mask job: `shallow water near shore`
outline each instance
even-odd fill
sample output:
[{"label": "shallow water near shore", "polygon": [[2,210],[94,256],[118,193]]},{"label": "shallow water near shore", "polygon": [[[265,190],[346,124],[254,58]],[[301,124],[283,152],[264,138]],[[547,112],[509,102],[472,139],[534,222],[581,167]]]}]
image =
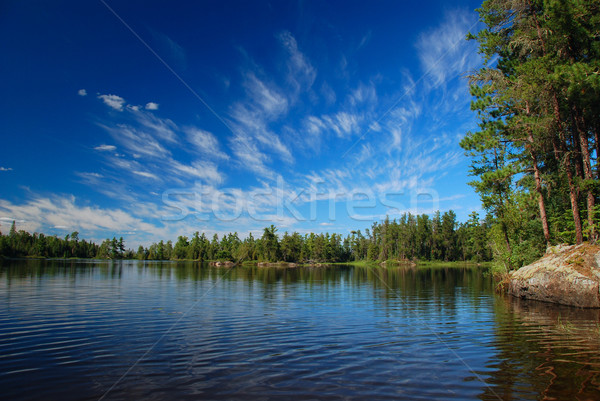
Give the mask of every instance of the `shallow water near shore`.
[{"label": "shallow water near shore", "polygon": [[600,399],[600,312],[525,301],[493,293],[493,281],[478,267],[392,267],[384,268],[340,266],[281,268],[255,267],[215,268],[191,262],[175,263],[124,261],[30,261],[0,261],[0,385],[5,399],[117,400],[216,399],[440,399],[528,400],[541,399]]}]

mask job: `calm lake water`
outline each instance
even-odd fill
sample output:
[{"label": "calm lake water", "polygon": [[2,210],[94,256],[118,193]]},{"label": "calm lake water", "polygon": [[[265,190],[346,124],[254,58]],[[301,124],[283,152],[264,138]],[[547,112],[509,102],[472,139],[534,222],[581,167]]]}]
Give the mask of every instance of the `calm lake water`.
[{"label": "calm lake water", "polygon": [[599,312],[526,302],[494,294],[492,281],[479,268],[388,268],[326,267],[293,269],[244,267],[225,269],[190,263],[79,261],[0,261],[0,398],[10,400],[245,399],[387,399],[434,400],[600,399],[600,337]]}]

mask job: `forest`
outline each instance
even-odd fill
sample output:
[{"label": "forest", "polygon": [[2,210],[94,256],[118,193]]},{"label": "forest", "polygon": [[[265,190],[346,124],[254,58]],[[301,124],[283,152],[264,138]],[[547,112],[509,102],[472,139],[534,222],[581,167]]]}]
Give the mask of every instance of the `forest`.
[{"label": "forest", "polygon": [[471,159],[471,173],[476,179],[470,183],[480,195],[484,209],[494,217],[488,238],[496,261],[507,270],[518,268],[541,256],[548,245],[559,243],[580,244],[584,241],[597,242],[599,227],[598,214],[600,134],[600,2],[593,0],[570,1],[566,0],[487,0],[478,11],[485,28],[474,34],[469,34],[467,39],[477,41],[485,65],[469,75],[473,109],[478,119],[478,131],[467,133],[460,144]]},{"label": "forest", "polygon": [[374,224],[363,233],[359,230],[346,235],[323,233],[300,234],[296,232],[279,234],[275,226],[266,227],[259,239],[250,234],[242,240],[237,233],[230,233],[221,237],[216,234],[209,239],[204,233],[195,232],[191,238],[179,236],[176,242],[160,241],[146,248],[141,246],[135,251],[125,249],[123,238],[107,239],[99,245],[79,239],[79,233],[75,232],[62,238],[37,233],[31,234],[25,231],[16,229],[14,222],[8,235],[0,235],[0,257],[41,257],[162,260],[240,261],[322,263],[362,261],[473,261],[478,262],[491,260],[492,254],[487,239],[491,221],[481,220],[475,211],[466,223],[458,223],[454,211],[436,212],[433,216],[404,214],[397,220],[386,220]]}]

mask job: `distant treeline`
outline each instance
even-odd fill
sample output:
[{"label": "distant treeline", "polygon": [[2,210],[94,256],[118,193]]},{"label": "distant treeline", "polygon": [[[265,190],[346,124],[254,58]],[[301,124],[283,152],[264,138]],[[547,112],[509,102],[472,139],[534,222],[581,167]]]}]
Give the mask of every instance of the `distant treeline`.
[{"label": "distant treeline", "polygon": [[373,224],[370,229],[353,231],[345,237],[339,234],[300,234],[295,232],[278,235],[278,229],[273,225],[264,229],[261,238],[255,238],[251,233],[244,239],[240,239],[237,233],[230,233],[220,238],[216,234],[209,240],[204,233],[195,232],[191,238],[180,235],[174,245],[172,241],[160,241],[147,248],[140,246],[137,251],[126,250],[122,239],[107,239],[100,245],[80,240],[76,231],[63,239],[36,233],[32,235],[24,231],[17,231],[13,223],[9,235],[0,235],[0,255],[8,257],[23,257],[27,256],[158,260],[218,260],[276,262],[334,262],[404,260],[467,261],[488,261],[493,257],[487,240],[490,221],[481,221],[477,213],[472,213],[469,220],[462,224],[456,221],[456,215],[452,210],[441,214],[437,211],[433,216],[405,214],[398,220],[386,220]]},{"label": "distant treeline", "polygon": [[16,230],[15,222],[13,222],[8,235],[3,235],[0,232],[0,256],[7,257],[37,257],[60,258],[73,258],[132,259],[136,256],[135,252],[129,250],[125,250],[124,241],[122,237],[118,240],[116,238],[105,240],[100,246],[84,239],[79,240],[79,233],[76,231],[65,236],[64,239],[56,236],[47,236],[42,233],[36,233],[32,234],[23,230]]}]

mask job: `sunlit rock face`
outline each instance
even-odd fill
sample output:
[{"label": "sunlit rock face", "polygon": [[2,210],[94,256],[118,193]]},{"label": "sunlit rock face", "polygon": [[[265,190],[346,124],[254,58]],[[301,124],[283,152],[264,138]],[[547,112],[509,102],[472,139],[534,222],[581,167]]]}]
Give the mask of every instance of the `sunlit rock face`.
[{"label": "sunlit rock face", "polygon": [[600,274],[600,246],[585,243],[580,245],[561,245],[549,248],[543,258],[512,273],[509,282],[508,292],[517,297],[580,307],[585,308],[600,308],[600,296],[599,292]]}]

